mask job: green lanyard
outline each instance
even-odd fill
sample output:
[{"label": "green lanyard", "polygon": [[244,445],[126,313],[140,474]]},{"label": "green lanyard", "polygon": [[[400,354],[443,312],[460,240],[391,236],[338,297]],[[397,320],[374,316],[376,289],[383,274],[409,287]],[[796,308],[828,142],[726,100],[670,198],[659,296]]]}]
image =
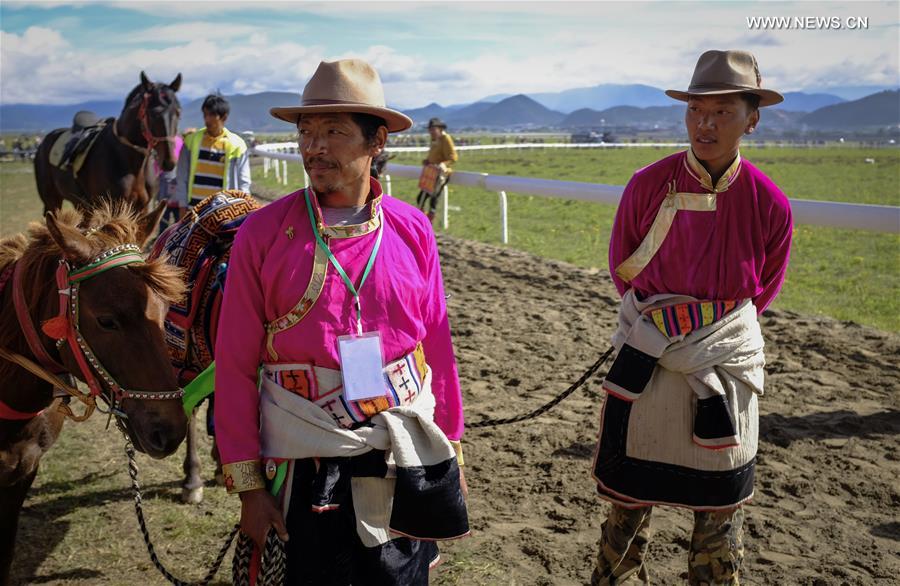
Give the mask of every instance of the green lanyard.
[{"label": "green lanyard", "polygon": [[305,195],[308,212],[313,232],[319,245],[327,255],[329,260],[341,276],[347,288],[352,294],[354,298],[354,304],[356,312],[357,334],[362,336],[361,306],[359,292],[367,278],[373,265],[379,249],[382,237],[383,229],[383,219],[378,231],[376,241],[359,283],[358,287],[355,287],[338,261],[320,235],[316,222],[309,195],[309,190],[305,190]]}]

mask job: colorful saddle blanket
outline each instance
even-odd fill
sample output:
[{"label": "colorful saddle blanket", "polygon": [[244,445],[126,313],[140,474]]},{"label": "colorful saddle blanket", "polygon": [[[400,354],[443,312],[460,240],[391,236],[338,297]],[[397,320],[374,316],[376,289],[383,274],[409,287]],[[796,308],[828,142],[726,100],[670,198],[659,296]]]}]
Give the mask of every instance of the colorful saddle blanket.
[{"label": "colorful saddle blanket", "polygon": [[160,235],[153,247],[151,258],[167,255],[167,262],[184,270],[183,277],[189,288],[183,302],[170,305],[165,324],[165,335],[172,363],[179,377],[179,384],[190,382],[214,360],[214,345],[227,265],[234,236],[246,217],[261,206],[249,194],[236,190],[225,190],[208,197],[190,209],[187,215]]}]

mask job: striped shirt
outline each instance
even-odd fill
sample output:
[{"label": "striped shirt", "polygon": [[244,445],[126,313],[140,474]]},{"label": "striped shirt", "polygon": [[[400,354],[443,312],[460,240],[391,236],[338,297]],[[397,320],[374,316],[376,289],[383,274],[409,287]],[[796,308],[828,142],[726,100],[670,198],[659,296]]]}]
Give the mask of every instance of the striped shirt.
[{"label": "striped shirt", "polygon": [[212,137],[208,133],[204,133],[198,153],[198,159],[191,194],[190,205],[195,205],[203,199],[220,191],[224,188],[224,178],[226,171],[225,164],[226,150],[228,145],[227,136],[224,132],[216,137]]}]

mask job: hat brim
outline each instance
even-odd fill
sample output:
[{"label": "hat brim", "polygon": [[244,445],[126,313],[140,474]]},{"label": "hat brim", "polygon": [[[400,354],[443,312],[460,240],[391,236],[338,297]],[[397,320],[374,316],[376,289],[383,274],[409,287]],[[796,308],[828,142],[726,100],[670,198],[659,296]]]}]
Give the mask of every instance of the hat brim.
[{"label": "hat brim", "polygon": [[291,107],[274,107],[270,109],[270,113],[273,117],[296,125],[302,114],[347,113],[359,113],[375,115],[385,120],[388,132],[398,132],[409,129],[413,125],[413,121],[403,113],[387,108],[368,105],[346,103],[348,104],[327,104]]},{"label": "hat brim", "polygon": [[672,98],[680,101],[687,102],[691,96],[697,96],[720,95],[740,93],[748,93],[756,95],[760,97],[759,107],[765,107],[775,105],[783,102],[784,98],[781,94],[773,90],[748,88],[746,89],[718,89],[681,91],[677,90],[666,90],[665,94]]}]

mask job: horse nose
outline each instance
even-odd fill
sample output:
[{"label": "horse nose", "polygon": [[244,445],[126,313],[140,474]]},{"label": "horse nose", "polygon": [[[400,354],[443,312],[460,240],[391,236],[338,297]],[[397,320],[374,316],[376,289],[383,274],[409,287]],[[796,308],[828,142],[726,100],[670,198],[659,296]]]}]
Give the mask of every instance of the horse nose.
[{"label": "horse nose", "polygon": [[146,451],[150,455],[154,457],[164,457],[169,455],[177,449],[183,439],[183,437],[176,433],[170,426],[157,424],[150,432],[143,443]]}]

